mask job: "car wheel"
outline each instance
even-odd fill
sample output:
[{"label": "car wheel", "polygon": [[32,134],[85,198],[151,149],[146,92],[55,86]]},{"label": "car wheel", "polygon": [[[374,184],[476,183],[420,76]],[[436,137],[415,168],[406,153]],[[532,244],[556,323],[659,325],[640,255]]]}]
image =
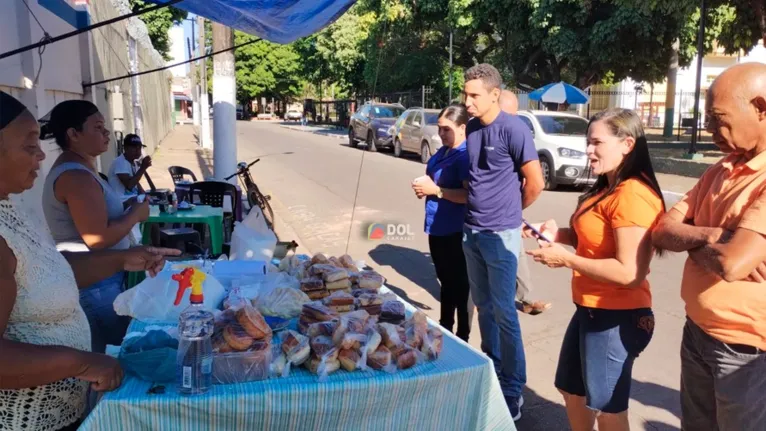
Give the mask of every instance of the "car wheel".
[{"label": "car wheel", "polygon": [[367,147],[368,151],[372,152],[376,152],[378,150],[377,149],[372,131],[368,131],[367,136],[367,141],[366,139]]},{"label": "car wheel", "polygon": [[550,161],[549,157],[541,154],[540,159],[541,168],[544,181],[544,186],[545,190],[553,190],[556,188],[555,177],[555,173],[553,167],[553,165]]},{"label": "car wheel", "polygon": [[429,159],[430,159],[430,149],[428,144],[425,140],[421,145],[421,149],[420,153],[421,157],[421,161],[423,164],[427,164]]},{"label": "car wheel", "polygon": [[402,153],[402,145],[399,139],[395,137],[394,141],[394,145],[393,152],[394,157],[400,157]]},{"label": "car wheel", "polygon": [[353,148],[355,148],[357,147],[357,143],[355,135],[354,130],[353,128],[350,128],[348,134],[349,142],[349,146]]}]

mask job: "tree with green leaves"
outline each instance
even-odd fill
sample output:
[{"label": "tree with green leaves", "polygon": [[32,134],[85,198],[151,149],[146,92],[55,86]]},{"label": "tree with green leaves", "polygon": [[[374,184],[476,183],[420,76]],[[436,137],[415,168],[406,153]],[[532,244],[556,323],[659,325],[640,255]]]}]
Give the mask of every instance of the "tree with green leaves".
[{"label": "tree with green leaves", "polygon": [[[175,25],[180,24],[185,20],[188,15],[186,11],[169,6],[162,8],[140,15],[139,18],[144,22],[147,27],[150,39],[154,47],[162,56],[166,61],[172,59],[169,55],[170,51],[170,45],[169,30]],[[129,0],[131,8],[135,12],[150,6],[143,0]]]},{"label": "tree with green leaves", "polygon": [[[301,59],[292,45],[282,45],[262,40],[235,50],[235,59],[237,90],[237,98],[239,103],[246,104],[260,97],[274,98],[283,101],[289,101],[301,94],[303,83],[301,77]],[[235,45],[241,44],[253,39],[253,37],[241,32],[235,31]]]}]

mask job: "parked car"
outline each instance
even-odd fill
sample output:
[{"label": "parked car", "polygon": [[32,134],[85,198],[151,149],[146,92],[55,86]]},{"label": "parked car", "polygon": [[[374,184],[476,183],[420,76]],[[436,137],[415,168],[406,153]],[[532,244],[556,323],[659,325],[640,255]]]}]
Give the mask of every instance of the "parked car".
[{"label": "parked car", "polygon": [[300,121],[302,117],[302,113],[298,110],[294,109],[290,109],[285,113],[284,118],[285,121]]},{"label": "parked car", "polygon": [[243,120],[244,118],[244,109],[241,105],[236,107],[236,120]]},{"label": "parked car", "polygon": [[366,103],[362,108],[353,115],[350,120],[348,132],[349,146],[356,148],[360,139],[362,139],[366,142],[368,151],[377,151],[378,147],[392,146],[389,131],[390,127],[402,113],[405,109],[401,104]]},{"label": "parked car", "polygon": [[417,153],[420,157],[423,164],[427,163],[429,158],[433,154],[442,146],[442,142],[438,134],[438,115],[440,111],[420,108],[410,108],[402,114],[393,126],[390,134],[392,138],[394,156],[398,157],[404,152],[412,152]]},{"label": "parked car", "polygon": [[593,184],[597,178],[592,175],[586,155],[586,137],[588,121],[580,116],[567,113],[551,111],[519,111],[518,116],[531,130],[540,161],[545,182],[545,188],[550,191],[561,185],[585,186]]}]

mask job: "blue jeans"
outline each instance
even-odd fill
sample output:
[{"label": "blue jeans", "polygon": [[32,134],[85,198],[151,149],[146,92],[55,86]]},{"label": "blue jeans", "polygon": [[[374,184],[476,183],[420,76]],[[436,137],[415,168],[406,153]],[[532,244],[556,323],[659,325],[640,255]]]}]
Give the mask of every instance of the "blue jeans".
[{"label": "blue jeans", "polygon": [[126,316],[117,316],[113,304],[115,299],[123,290],[125,272],[119,272],[113,276],[80,290],[80,303],[87,317],[91,331],[92,347],[92,352],[104,353],[107,344],[120,345],[130,322],[130,318]]},{"label": "blue jeans", "polygon": [[517,268],[521,244],[521,228],[496,232],[486,232],[464,229],[463,244],[467,267],[472,298],[477,308],[480,330],[482,339],[481,344],[482,351],[493,360],[503,394],[508,397],[519,397],[526,380],[526,367],[524,350],[517,310],[515,305]]},{"label": "blue jeans", "polygon": [[650,308],[614,310],[591,308],[577,305],[577,309],[568,326],[563,340],[555,378],[555,387],[569,394],[586,397],[586,404],[589,408],[606,413],[620,413],[628,409],[634,361],[647,346],[652,338],[654,329],[654,316]]}]

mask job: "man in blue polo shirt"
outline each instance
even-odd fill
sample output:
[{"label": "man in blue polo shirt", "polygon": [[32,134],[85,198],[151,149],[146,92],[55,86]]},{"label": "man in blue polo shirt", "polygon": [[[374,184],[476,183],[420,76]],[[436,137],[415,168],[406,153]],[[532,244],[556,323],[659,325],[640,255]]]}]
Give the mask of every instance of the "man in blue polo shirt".
[{"label": "man in blue polo shirt", "polygon": [[526,381],[525,357],[518,315],[515,305],[517,267],[521,244],[522,211],[536,200],[545,185],[533,139],[528,128],[518,117],[502,112],[499,103],[501,80],[499,72],[490,64],[479,64],[466,71],[464,89],[465,103],[472,117],[467,126],[467,148],[470,166],[469,171],[467,209],[463,243],[473,300],[478,310],[482,350],[494,361],[500,384],[513,419],[517,420],[521,417],[522,389]]}]

